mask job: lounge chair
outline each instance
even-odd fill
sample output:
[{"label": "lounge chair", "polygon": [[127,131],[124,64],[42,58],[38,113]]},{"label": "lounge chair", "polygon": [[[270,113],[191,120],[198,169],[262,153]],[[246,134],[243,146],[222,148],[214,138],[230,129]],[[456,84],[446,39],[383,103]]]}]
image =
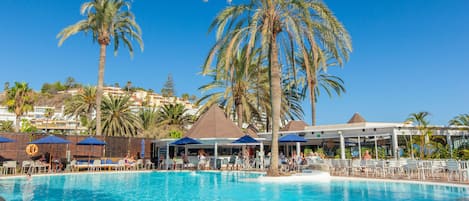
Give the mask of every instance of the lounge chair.
[{"label": "lounge chair", "polygon": [[101,160],[94,160],[91,166],[90,165],[90,170],[93,171],[101,171],[102,163],[101,165]]},{"label": "lounge chair", "polygon": [[144,169],[151,170],[149,169],[154,169],[155,165],[150,159],[146,159],[145,162],[144,167],[146,168]]}]

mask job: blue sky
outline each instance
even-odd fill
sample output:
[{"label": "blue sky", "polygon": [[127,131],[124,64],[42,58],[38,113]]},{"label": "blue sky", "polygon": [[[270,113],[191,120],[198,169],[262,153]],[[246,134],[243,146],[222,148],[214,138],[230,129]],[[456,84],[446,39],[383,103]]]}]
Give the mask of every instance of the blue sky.
[{"label": "blue sky", "polygon": [[[325,0],[329,6],[350,32],[352,37],[354,50],[348,63],[341,69],[333,69],[328,72],[341,76],[345,80],[347,92],[344,96],[331,98],[324,96],[319,98],[317,118],[318,124],[341,123],[345,122],[357,111],[368,121],[381,121],[402,122],[411,112],[430,111],[432,124],[445,125],[449,119],[461,113],[468,113],[469,92],[467,82],[469,71],[469,16],[467,12],[469,1],[463,0],[387,0],[379,1],[371,0],[341,1]],[[132,9],[142,29],[145,46],[144,52],[136,52],[132,60],[126,49],[121,49],[116,57],[109,48],[105,73],[105,84],[120,83],[122,87],[129,79],[136,86],[153,89],[159,92],[169,74],[173,75],[178,95],[185,92],[201,96],[197,88],[210,80],[198,74],[203,61],[214,41],[214,36],[207,33],[208,27],[215,15],[227,5],[224,0],[211,0],[207,2],[200,0],[162,1],[134,0]],[[97,79],[98,57],[98,46],[92,42],[90,36],[78,35],[71,37],[59,48],[55,37],[61,29],[83,18],[79,13],[80,5],[85,1],[75,0],[2,0],[3,10],[0,14],[2,28],[0,32],[0,82],[27,81],[34,89],[39,90],[43,82],[64,81],[66,77],[72,76],[79,82],[87,84],[95,84]],[[305,122],[310,123],[309,101],[304,101]],[[241,0],[233,0],[234,4]]]}]

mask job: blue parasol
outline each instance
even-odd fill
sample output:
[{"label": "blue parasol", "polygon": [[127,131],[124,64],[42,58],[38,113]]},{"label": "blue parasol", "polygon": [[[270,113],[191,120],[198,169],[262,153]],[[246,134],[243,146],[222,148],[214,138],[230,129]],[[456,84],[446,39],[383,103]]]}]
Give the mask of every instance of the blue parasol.
[{"label": "blue parasol", "polygon": [[89,137],[77,143],[77,145],[106,145],[106,142],[100,140],[93,137]]},{"label": "blue parasol", "polygon": [[183,137],[185,138],[182,138],[171,143],[173,145],[180,145],[195,144],[202,144],[202,143],[192,138],[188,137]]},{"label": "blue parasol", "polygon": [[281,142],[307,142],[307,140],[302,137],[298,136],[299,135],[290,134],[288,135],[287,135],[280,137],[278,141]]},{"label": "blue parasol", "polygon": [[247,135],[245,135],[242,137],[234,141],[233,142],[233,143],[237,143],[241,144],[246,143],[258,143],[260,142],[250,136],[246,134]]},{"label": "blue parasol", "polygon": [[5,143],[14,142],[16,141],[8,138],[2,137],[0,135],[0,143]]},{"label": "blue parasol", "polygon": [[29,144],[68,144],[71,142],[62,138],[51,135],[28,143]]}]

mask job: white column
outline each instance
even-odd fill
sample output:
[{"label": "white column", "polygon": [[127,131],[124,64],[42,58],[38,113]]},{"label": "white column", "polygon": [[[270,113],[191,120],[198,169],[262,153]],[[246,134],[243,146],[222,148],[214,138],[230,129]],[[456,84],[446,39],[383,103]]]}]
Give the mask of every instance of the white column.
[{"label": "white column", "polygon": [[217,142],[215,142],[214,149],[214,164],[213,162],[214,166],[213,169],[216,169],[218,154],[218,148],[217,144],[218,146]]},{"label": "white column", "polygon": [[296,148],[297,156],[300,156],[301,149],[300,144],[300,142],[296,142]]},{"label": "white column", "polygon": [[453,145],[450,133],[448,133],[450,132],[446,130],[446,132],[445,130],[446,134],[447,144],[449,145],[450,153],[450,157],[453,158],[453,154],[452,149],[453,151]]},{"label": "white column", "polygon": [[264,155],[265,155],[263,142],[260,142],[260,154],[259,152],[260,156],[260,169],[263,170],[264,168]]},{"label": "white column", "polygon": [[375,134],[374,138],[375,146],[375,159],[378,160],[378,154],[377,141],[377,137]]},{"label": "white column", "polygon": [[399,159],[398,158],[399,153],[398,138],[397,132],[393,128],[392,139],[393,155],[395,160]]},{"label": "white column", "polygon": [[358,138],[358,146],[359,152],[358,150],[359,154],[359,159],[361,160],[362,159],[361,148],[361,140],[359,135]]},{"label": "white column", "polygon": [[168,170],[168,164],[170,159],[169,158],[169,143],[166,143],[166,151],[165,166],[165,170]]},{"label": "white column", "polygon": [[410,149],[411,159],[414,159],[413,148],[412,132],[412,131],[411,129],[410,132],[410,146],[411,144]]},{"label": "white column", "polygon": [[345,144],[343,135],[341,131],[339,131],[338,134],[339,134],[340,142],[341,155],[341,159],[345,159]]}]

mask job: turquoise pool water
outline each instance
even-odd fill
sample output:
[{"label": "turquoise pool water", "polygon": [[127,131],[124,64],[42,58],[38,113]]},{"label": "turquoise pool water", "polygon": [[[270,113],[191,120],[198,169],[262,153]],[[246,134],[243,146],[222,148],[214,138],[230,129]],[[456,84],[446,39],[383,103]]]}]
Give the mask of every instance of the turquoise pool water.
[{"label": "turquoise pool water", "polygon": [[75,174],[56,176],[43,176],[33,177],[30,181],[25,178],[5,179],[0,179],[0,195],[7,200],[68,200],[158,200],[221,200],[225,201],[236,200],[260,200],[271,201],[280,200],[284,201],[293,200],[317,200],[321,201],[334,200],[408,200],[416,201],[423,200],[469,200],[469,189],[461,187],[452,187],[437,185],[411,184],[390,182],[333,180],[327,183],[263,183],[247,182],[243,179],[256,177],[260,175],[240,172],[143,172],[139,173],[115,173],[93,174]]}]

